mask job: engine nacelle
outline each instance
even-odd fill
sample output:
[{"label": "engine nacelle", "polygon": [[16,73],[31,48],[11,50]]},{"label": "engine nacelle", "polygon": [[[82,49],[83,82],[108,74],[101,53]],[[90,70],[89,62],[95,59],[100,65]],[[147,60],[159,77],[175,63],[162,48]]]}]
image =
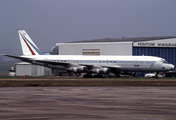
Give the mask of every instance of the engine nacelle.
[{"label": "engine nacelle", "polygon": [[110,69],[108,68],[95,68],[97,69],[92,69],[91,71],[92,73],[103,74],[109,74],[110,73]]},{"label": "engine nacelle", "polygon": [[66,69],[67,71],[71,72],[82,73],[86,73],[88,70],[89,69],[85,66],[81,66],[77,67],[70,67]]}]

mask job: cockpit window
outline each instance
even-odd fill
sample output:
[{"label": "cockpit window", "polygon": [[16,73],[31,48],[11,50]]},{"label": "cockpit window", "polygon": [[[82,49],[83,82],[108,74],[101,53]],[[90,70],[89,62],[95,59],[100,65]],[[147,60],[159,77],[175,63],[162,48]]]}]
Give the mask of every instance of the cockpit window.
[{"label": "cockpit window", "polygon": [[161,59],[161,62],[164,63],[168,63],[165,59]]}]

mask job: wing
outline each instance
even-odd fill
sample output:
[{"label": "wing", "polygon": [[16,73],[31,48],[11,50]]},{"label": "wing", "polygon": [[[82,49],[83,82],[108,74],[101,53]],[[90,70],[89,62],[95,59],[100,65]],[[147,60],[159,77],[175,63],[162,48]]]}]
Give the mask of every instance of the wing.
[{"label": "wing", "polygon": [[[5,56],[17,59],[21,60],[21,61],[33,63],[36,62],[45,64],[56,65],[67,67],[72,66],[80,66],[80,64],[65,62],[54,61],[42,60],[37,60],[25,57],[12,55],[3,54],[3,56]],[[89,66],[88,64],[87,66]]]},{"label": "wing", "polygon": [[[74,64],[73,64],[66,62],[53,61],[43,60],[35,60],[35,62],[40,62],[41,63],[53,65],[57,65],[66,67],[71,66],[73,65],[74,67]],[[76,66],[76,63],[75,65]]]},{"label": "wing", "polygon": [[34,60],[37,62],[43,63],[47,64],[56,65],[67,67],[74,66],[86,66],[89,68],[87,69],[95,68],[99,68],[103,67],[113,69],[118,69],[122,68],[119,66],[105,65],[96,65],[84,63],[75,63],[65,62],[53,61],[39,60]]},{"label": "wing", "polygon": [[86,64],[75,63],[65,62],[66,61],[63,62],[55,61],[41,60],[36,60],[34,61],[46,64],[57,65],[66,67],[70,67],[81,66],[87,66],[89,68],[94,67],[94,65]]},{"label": "wing", "polygon": [[30,62],[28,63],[36,64],[44,66],[53,65],[52,67],[58,66],[62,66],[66,68],[71,67],[83,66],[87,66],[88,69],[99,68],[103,68],[101,67],[105,68],[108,68],[112,71],[117,70],[115,71],[119,71],[121,67],[121,66],[104,65],[96,65],[85,63],[72,63],[64,61],[63,62],[57,61],[40,60],[37,60],[29,58],[19,56],[9,55],[3,54],[3,56],[11,57],[17,59],[21,60],[25,62]]},{"label": "wing", "polygon": [[116,66],[108,65],[104,65],[101,67],[106,67],[112,69],[120,69],[122,67],[120,66]]}]

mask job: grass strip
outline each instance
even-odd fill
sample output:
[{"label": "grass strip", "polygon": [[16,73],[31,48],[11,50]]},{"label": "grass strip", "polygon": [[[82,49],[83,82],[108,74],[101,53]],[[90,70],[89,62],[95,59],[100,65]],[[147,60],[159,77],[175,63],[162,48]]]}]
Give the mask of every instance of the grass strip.
[{"label": "grass strip", "polygon": [[174,79],[166,80],[168,79],[160,79],[162,80],[156,79],[151,80],[153,79],[118,79],[119,80],[115,79],[15,79],[17,80],[9,79],[0,79],[0,87],[21,87],[36,86],[47,87],[64,86],[176,86],[176,80]]}]

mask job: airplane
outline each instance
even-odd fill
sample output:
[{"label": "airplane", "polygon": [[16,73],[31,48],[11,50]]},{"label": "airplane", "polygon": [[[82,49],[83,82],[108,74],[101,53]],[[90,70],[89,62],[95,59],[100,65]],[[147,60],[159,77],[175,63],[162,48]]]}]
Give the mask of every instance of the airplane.
[{"label": "airplane", "polygon": [[40,51],[38,48],[29,36],[25,30],[19,30],[18,32],[22,48],[23,55],[19,56],[10,55],[4,54],[4,56],[15,58],[25,62],[29,62],[29,63],[47,67],[54,69],[58,69],[68,71],[66,72],[81,73],[85,73],[85,77],[90,77],[94,74],[99,75],[109,74],[112,73],[118,76],[120,75],[118,74],[128,74],[136,72],[156,72],[156,78],[159,71],[160,72],[164,72],[171,71],[175,69],[175,66],[169,63],[164,59],[159,57],[151,56],[120,56],[102,55],[98,56],[78,55],[48,55]]}]

